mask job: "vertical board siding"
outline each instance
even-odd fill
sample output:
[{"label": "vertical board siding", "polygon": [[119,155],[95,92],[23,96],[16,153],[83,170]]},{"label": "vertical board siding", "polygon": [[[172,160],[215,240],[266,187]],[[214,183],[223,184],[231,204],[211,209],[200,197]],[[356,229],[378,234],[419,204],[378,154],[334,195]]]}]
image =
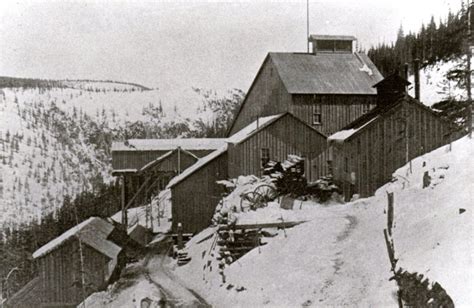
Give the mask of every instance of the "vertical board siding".
[{"label": "vertical board siding", "polygon": [[222,196],[223,188],[215,182],[228,178],[228,158],[226,153],[224,153],[195,172],[171,188],[172,200],[172,214],[173,220],[172,229],[176,232],[178,223],[182,224],[184,233],[195,233],[207,228],[210,224],[216,207]]},{"label": "vertical board siding", "polygon": [[320,157],[321,153],[327,148],[326,138],[297,119],[288,114],[269,126],[239,144],[229,147],[229,177],[234,178],[240,175],[251,175],[262,176],[261,159],[261,148],[268,148],[270,152],[270,159],[276,161],[281,161],[286,160],[289,154],[304,156],[306,161],[305,169],[306,175],[310,180],[322,172],[321,170],[312,170],[320,166],[316,161],[327,159],[327,155],[324,157]]},{"label": "vertical board siding", "polygon": [[[377,97],[374,95],[316,95],[305,94],[307,95],[294,95],[292,104],[289,109],[294,115],[315,128],[324,134],[328,136],[338,131],[376,106]],[[313,125],[313,115],[317,110],[321,112],[321,125]]]},{"label": "vertical board siding", "polygon": [[287,92],[285,87],[279,76],[278,72],[270,57],[267,57],[262,66],[251,88],[247,94],[240,111],[231,129],[230,134],[231,135],[237,132],[255,120],[257,116],[262,117],[282,113],[289,110],[288,109],[291,103],[291,95]]},{"label": "vertical board siding", "polygon": [[50,305],[59,306],[75,306],[84,300],[85,297],[105,287],[106,283],[104,269],[108,262],[108,258],[87,245],[83,244],[82,249],[84,260],[84,275],[86,282],[86,293],[82,295],[82,287],[74,285],[74,282],[81,277],[79,246],[78,240],[70,240],[57,249],[52,251],[38,260],[39,264],[40,274],[43,286],[43,295],[41,299],[42,303],[46,306]]},{"label": "vertical board siding", "polygon": [[[408,139],[408,160],[431,151],[455,139],[459,134],[450,134],[451,129],[450,124],[444,121],[439,117],[421,106],[404,102],[391,111],[381,116],[358,133],[341,144],[336,144],[330,147],[335,152],[334,157],[334,177],[342,184],[346,198],[350,185],[350,175],[352,171],[356,174],[355,192],[364,197],[370,196],[380,187],[391,180],[392,174],[395,170],[407,163],[406,150],[406,143]],[[343,167],[345,157],[349,158],[349,169],[346,173]],[[358,153],[358,141],[362,145]]]}]

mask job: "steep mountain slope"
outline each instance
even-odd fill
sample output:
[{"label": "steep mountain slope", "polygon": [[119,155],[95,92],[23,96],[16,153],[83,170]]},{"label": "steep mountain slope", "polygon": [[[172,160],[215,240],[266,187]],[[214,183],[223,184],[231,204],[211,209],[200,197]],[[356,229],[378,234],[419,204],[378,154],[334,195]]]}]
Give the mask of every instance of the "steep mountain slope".
[{"label": "steep mountain slope", "polygon": [[113,180],[110,174],[110,145],[112,140],[130,138],[186,137],[191,134],[203,134],[203,127],[219,120],[218,110],[210,104],[227,95],[233,96],[236,92],[230,92],[222,95],[215,92],[191,88],[173,93],[174,89],[163,90],[147,88],[139,85],[105,81],[49,81],[30,79],[14,79],[2,77],[0,82],[4,87],[0,89],[0,213],[0,229],[5,224],[12,227],[20,222],[37,221],[46,213],[53,212],[61,205],[66,194],[72,198],[82,191],[94,189],[94,183]]}]

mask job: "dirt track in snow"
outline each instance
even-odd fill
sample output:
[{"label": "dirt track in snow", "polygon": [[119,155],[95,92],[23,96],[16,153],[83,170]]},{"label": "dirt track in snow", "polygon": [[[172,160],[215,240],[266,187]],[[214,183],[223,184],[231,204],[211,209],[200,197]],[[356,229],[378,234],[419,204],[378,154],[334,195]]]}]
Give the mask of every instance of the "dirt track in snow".
[{"label": "dirt track in snow", "polygon": [[170,246],[163,241],[156,246],[156,247],[147,257],[146,266],[149,271],[149,273],[146,278],[160,290],[162,295],[162,300],[164,307],[211,307],[204,298],[200,296],[197,292],[187,287],[184,282],[170,272],[167,268],[165,263],[171,261],[167,255]]}]

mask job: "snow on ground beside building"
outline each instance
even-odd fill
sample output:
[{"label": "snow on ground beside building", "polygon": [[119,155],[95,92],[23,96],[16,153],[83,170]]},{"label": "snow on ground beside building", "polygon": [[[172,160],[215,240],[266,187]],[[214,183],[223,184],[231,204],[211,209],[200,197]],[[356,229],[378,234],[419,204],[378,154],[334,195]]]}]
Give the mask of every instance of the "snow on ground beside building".
[{"label": "snow on ground beside building", "polygon": [[[167,189],[162,191],[152,200],[151,205],[142,206],[128,209],[127,215],[129,227],[138,224],[148,228],[152,228],[154,233],[167,233],[171,227],[171,219],[172,215],[171,210],[171,191]],[[121,223],[122,215],[121,210],[111,217],[115,221]],[[147,215],[147,210],[148,212],[148,218]]]},{"label": "snow on ground beside building", "polygon": [[134,280],[129,280],[129,283],[123,283],[123,287],[117,287],[118,281],[114,287],[114,285],[110,286],[106,291],[98,292],[92,294],[82,303],[76,307],[100,308],[104,307],[111,308],[121,307],[134,308],[138,308],[143,307],[140,302],[149,300],[151,304],[149,307],[159,307],[158,304],[162,296],[158,287],[148,280],[144,275],[141,275]]},{"label": "snow on ground beside building", "polygon": [[[399,261],[398,265],[405,269],[423,274],[431,280],[439,282],[451,297],[456,306],[474,306],[474,272],[473,259],[474,255],[473,236],[473,223],[474,177],[472,166],[474,166],[474,140],[465,137],[453,143],[451,151],[445,146],[412,161],[412,172],[409,165],[403,167],[395,172],[397,182],[388,184],[379,190],[376,195],[384,197],[386,191],[395,191],[395,214],[394,245]],[[427,170],[431,179],[431,184],[428,188],[422,189],[423,181],[423,175]]]},{"label": "snow on ground beside building", "polygon": [[[449,146],[445,146],[412,161],[410,174],[408,165],[396,171],[394,175],[395,181],[380,188],[374,197],[358,200],[350,203],[322,205],[307,201],[291,210],[278,209],[273,205],[264,210],[292,217],[305,217],[308,222],[278,233],[277,237],[265,238],[266,245],[255,249],[225,268],[225,284],[218,273],[217,251],[212,249],[214,229],[206,229],[189,242],[186,249],[192,258],[191,262],[181,267],[174,267],[174,272],[216,307],[281,306],[332,305],[397,307],[395,281],[388,281],[391,276],[389,260],[382,231],[386,226],[387,190],[395,193],[395,218],[394,241],[396,257],[400,259],[398,265],[407,270],[424,274],[432,282],[439,282],[458,306],[473,306],[473,283],[472,208],[474,180],[470,166],[474,166],[474,148],[472,140],[464,138],[452,144],[452,152],[446,152]],[[430,172],[432,186],[422,189],[423,176],[426,169]],[[460,208],[467,210],[461,214]],[[258,211],[247,215],[257,215]],[[245,213],[240,213],[242,220]]]}]

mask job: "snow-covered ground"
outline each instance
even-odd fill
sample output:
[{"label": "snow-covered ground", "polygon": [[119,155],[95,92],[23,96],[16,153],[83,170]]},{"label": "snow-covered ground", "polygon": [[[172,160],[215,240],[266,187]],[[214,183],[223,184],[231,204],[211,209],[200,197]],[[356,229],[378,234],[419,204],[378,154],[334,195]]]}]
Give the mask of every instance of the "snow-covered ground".
[{"label": "snow-covered ground", "polygon": [[[463,100],[467,99],[467,95],[466,90],[460,87],[455,80],[447,80],[447,73],[451,70],[457,67],[463,69],[463,65],[465,65],[465,60],[457,58],[447,61],[440,61],[432,65],[427,66],[420,70],[420,98],[422,103],[428,106],[431,106],[436,103],[449,98],[453,98],[457,100]],[[415,95],[414,84],[414,76],[412,75],[408,78],[411,83],[409,87],[409,94],[414,97]]]},{"label": "snow-covered ground", "polygon": [[[247,215],[265,216],[265,211],[277,218],[276,211],[283,213],[292,212],[291,216],[296,219],[305,218],[308,222],[278,233],[276,237],[266,239],[267,245],[255,249],[225,268],[225,284],[218,272],[217,251],[212,249],[213,237],[207,238],[216,230],[208,228],[193,238],[187,245],[186,249],[192,258],[191,262],[181,267],[174,266],[173,272],[216,307],[295,306],[363,306],[382,307],[397,306],[395,281],[390,281],[390,264],[382,230],[386,227],[387,192],[395,192],[395,226],[393,235],[396,257],[400,259],[398,266],[410,271],[424,274],[432,283],[437,282],[445,289],[457,306],[470,307],[474,304],[473,246],[472,237],[474,176],[471,169],[474,164],[474,142],[466,137],[452,144],[452,151],[446,146],[413,160],[411,166],[404,166],[395,172],[395,181],[380,188],[374,197],[358,200],[351,203],[322,205],[309,201],[296,204],[292,210],[277,209],[274,205]],[[432,179],[430,187],[422,189],[422,181],[425,170],[429,172]]]},{"label": "snow-covered ground", "polygon": [[[172,216],[171,209],[171,191],[168,189],[162,191],[152,200],[151,204],[129,209],[127,212],[128,223],[130,227],[139,224],[145,227],[152,229],[154,233],[166,233],[170,230],[172,221],[171,220]],[[115,221],[121,223],[122,217],[121,210],[111,217]]]}]

